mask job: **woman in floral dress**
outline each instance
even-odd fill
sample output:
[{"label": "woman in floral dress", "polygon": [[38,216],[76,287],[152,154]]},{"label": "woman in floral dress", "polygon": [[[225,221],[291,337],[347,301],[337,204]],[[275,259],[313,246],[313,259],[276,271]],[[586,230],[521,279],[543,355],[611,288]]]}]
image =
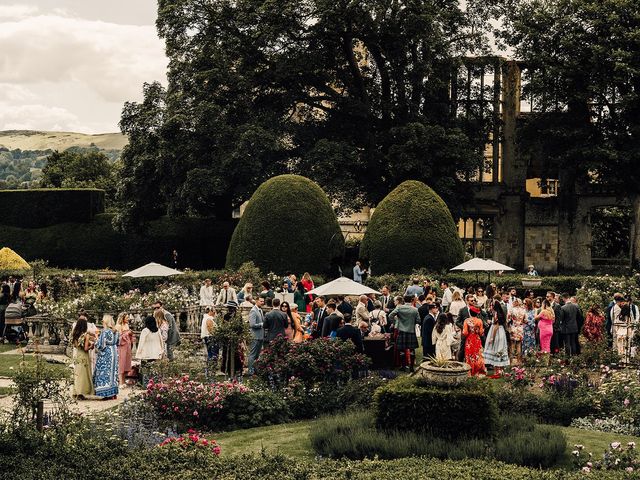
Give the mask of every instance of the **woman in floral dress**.
[{"label": "woman in floral dress", "polygon": [[522,306],[521,299],[515,298],[512,303],[512,307],[509,313],[508,319],[510,336],[510,350],[513,358],[517,359],[518,363],[521,363],[522,357],[524,330],[524,326],[527,320],[527,311]]},{"label": "woman in floral dress", "polygon": [[593,305],[587,313],[583,329],[583,333],[587,341],[591,343],[599,343],[603,338],[603,333],[604,317],[598,305]]},{"label": "woman in floral dress", "polygon": [[469,307],[472,316],[464,320],[463,333],[466,339],[464,347],[465,353],[465,362],[471,366],[470,375],[474,376],[487,373],[486,372],[482,351],[482,342],[481,338],[484,332],[483,323],[479,317],[480,313],[480,309],[474,306]]},{"label": "woman in floral dress", "polygon": [[93,377],[93,381],[96,395],[103,398],[104,400],[115,399],[118,393],[118,354],[119,334],[114,331],[115,324],[111,315],[104,315],[102,323],[103,329],[95,345],[96,354],[96,364]]},{"label": "woman in floral dress", "polygon": [[526,313],[526,320],[523,326],[522,352],[524,356],[536,350],[536,323],[535,318],[536,312],[534,306],[533,300],[527,297],[524,301]]}]

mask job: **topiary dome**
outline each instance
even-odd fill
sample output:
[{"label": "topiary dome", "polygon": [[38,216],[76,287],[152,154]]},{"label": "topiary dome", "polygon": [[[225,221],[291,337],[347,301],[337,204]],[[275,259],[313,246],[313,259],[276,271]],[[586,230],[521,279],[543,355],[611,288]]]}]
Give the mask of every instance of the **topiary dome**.
[{"label": "topiary dome", "polygon": [[370,221],[361,245],[360,256],[370,260],[373,272],[377,275],[385,273],[409,273],[415,268],[426,268],[430,270],[448,269],[462,262],[463,258],[463,247],[451,214],[446,204],[430,187],[419,181],[405,181],[388,194],[377,206]]},{"label": "topiary dome", "polygon": [[270,179],[262,184],[252,196],[234,232],[228,249],[226,262],[227,268],[237,268],[246,261],[253,261],[262,271],[282,273],[288,270],[299,274],[306,271],[313,273],[326,273],[333,259],[342,257],[344,249],[344,240],[334,211],[324,191],[314,182],[304,177],[296,175],[282,175]]}]

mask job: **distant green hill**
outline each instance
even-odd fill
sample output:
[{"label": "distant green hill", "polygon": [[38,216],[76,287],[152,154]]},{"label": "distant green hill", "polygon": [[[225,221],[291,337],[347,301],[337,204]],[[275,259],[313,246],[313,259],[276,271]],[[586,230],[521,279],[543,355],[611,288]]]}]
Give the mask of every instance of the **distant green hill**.
[{"label": "distant green hill", "polygon": [[127,142],[127,137],[119,133],[94,134],[96,135],[68,132],[56,132],[21,130],[0,131],[0,189],[30,188],[38,185],[37,181],[40,177],[42,169],[46,163],[46,157],[56,150],[61,152],[70,149],[96,149],[102,152],[112,161],[116,161]]},{"label": "distant green hill", "polygon": [[100,149],[109,150],[121,150],[128,142],[127,137],[119,133],[93,134],[95,135],[69,132],[54,132],[22,130],[8,130],[6,131],[0,131],[0,146],[4,146],[10,150],[18,149],[25,150],[45,150],[49,149],[62,151],[74,146],[79,147],[89,147],[94,146]]}]

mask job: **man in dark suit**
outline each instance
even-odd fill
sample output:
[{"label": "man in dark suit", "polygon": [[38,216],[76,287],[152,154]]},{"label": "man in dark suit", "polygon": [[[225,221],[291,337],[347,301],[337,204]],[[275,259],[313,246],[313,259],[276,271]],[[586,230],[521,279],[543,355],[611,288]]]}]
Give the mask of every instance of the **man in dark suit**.
[{"label": "man in dark suit", "polygon": [[353,306],[347,301],[345,301],[345,296],[338,296],[337,309],[342,314],[345,321],[345,323],[350,323],[353,315]]},{"label": "man in dark suit", "polygon": [[351,340],[353,343],[357,352],[360,353],[364,353],[364,348],[363,344],[362,335],[359,329],[354,326],[350,324],[345,324],[343,320],[340,320],[339,327],[336,334],[336,337],[345,340]]},{"label": "man in dark suit", "polygon": [[[426,304],[428,312],[422,321],[421,330],[423,353],[423,358],[435,357],[435,345],[433,344],[432,335],[436,320],[439,313],[439,308],[437,304]],[[419,310],[420,314],[420,309],[426,305],[422,305]]]},{"label": "man in dark suit", "polygon": [[395,306],[393,298],[390,294],[389,287],[385,285],[381,290],[382,294],[378,300],[381,302],[383,311],[387,314],[395,309]]},{"label": "man in dark suit", "polygon": [[584,322],[582,313],[579,307],[573,302],[568,294],[563,295],[564,304],[561,308],[562,314],[562,322],[560,329],[565,348],[565,353],[569,356],[578,354],[578,337],[580,325]]},{"label": "man in dark suit", "polygon": [[316,308],[313,313],[313,320],[315,327],[312,332],[312,338],[318,338],[323,336],[324,320],[328,314],[326,308],[325,301],[324,297],[320,296],[315,299]]},{"label": "man in dark suit", "polygon": [[268,344],[279,335],[285,336],[285,328],[287,324],[288,318],[285,312],[280,309],[280,298],[273,298],[272,305],[273,309],[268,313],[265,316],[263,324],[265,340]]},{"label": "man in dark suit", "polygon": [[343,320],[336,312],[336,305],[333,301],[329,301],[326,306],[327,315],[324,317],[323,326],[323,332],[322,336],[326,337],[330,336],[331,332],[337,331],[340,325],[341,320]]}]

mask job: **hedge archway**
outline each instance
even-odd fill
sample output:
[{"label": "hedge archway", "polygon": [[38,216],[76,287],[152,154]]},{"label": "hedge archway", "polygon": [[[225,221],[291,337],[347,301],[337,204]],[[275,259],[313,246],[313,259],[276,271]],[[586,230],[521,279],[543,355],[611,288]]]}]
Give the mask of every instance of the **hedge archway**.
[{"label": "hedge archway", "polygon": [[370,261],[374,275],[386,273],[408,273],[415,268],[426,268],[430,270],[448,269],[462,262],[464,256],[462,243],[459,237],[455,223],[449,210],[444,201],[429,187],[420,181],[405,181],[388,194],[378,205],[370,221],[361,245],[360,256]]},{"label": "hedge archway", "polygon": [[304,177],[296,175],[282,175],[270,179],[262,184],[252,196],[234,232],[228,249],[226,264],[228,268],[238,268],[243,262],[252,261],[265,272],[283,273],[288,270],[298,273],[306,272],[324,274],[328,270],[332,260],[342,257],[344,250],[344,240],[334,211],[325,192],[314,182]]}]

